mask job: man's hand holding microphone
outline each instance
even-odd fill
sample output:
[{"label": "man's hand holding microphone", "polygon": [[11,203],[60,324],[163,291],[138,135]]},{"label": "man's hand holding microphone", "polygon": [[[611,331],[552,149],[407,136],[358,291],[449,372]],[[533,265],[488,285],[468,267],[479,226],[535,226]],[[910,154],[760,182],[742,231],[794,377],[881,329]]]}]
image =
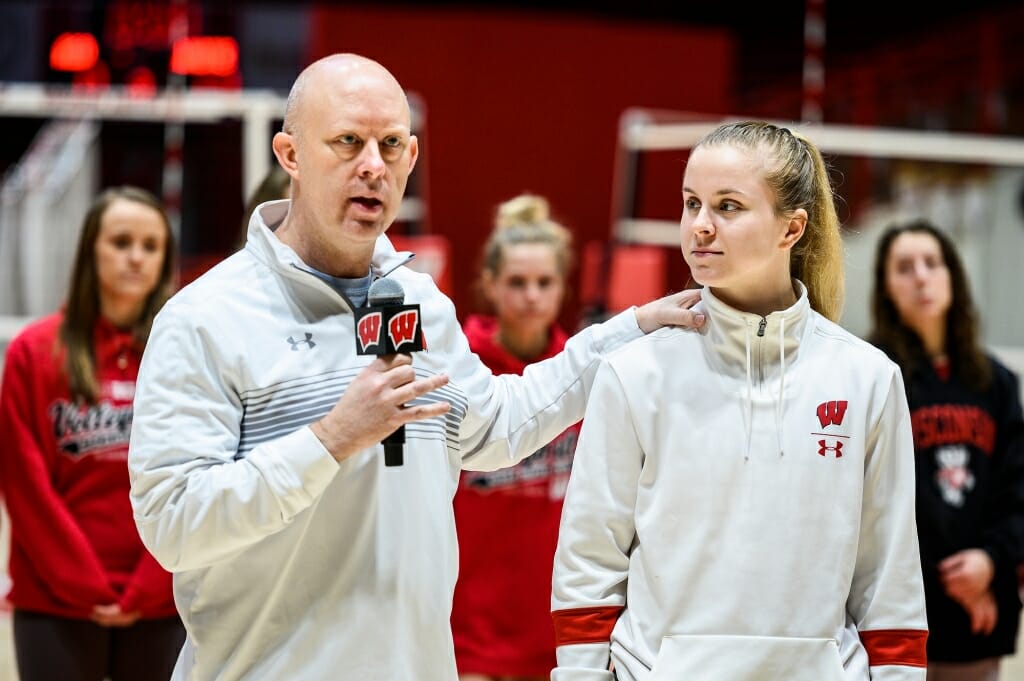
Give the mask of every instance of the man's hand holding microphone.
[{"label": "man's hand holding microphone", "polygon": [[407,407],[408,403],[447,384],[449,378],[443,375],[417,379],[412,364],[411,352],[423,349],[418,305],[404,305],[404,291],[397,281],[382,277],[371,284],[368,296],[368,307],[355,310],[357,354],[378,355],[352,382],[330,412],[310,427],[336,460],[340,461],[379,442],[385,443],[386,465],[401,465],[405,424],[442,415],[450,410],[449,402],[437,402]]}]

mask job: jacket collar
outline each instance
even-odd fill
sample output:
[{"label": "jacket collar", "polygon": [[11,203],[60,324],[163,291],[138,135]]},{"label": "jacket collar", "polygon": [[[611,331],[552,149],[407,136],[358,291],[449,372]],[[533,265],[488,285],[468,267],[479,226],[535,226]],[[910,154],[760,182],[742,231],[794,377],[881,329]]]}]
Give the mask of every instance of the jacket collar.
[{"label": "jacket collar", "polygon": [[701,291],[702,301],[708,320],[706,334],[712,348],[722,363],[724,370],[731,375],[745,375],[747,344],[759,349],[759,360],[764,368],[778,368],[781,344],[786,363],[791,364],[798,359],[800,341],[808,327],[811,311],[806,289],[802,282],[793,280],[800,294],[795,304],[786,309],[773,312],[764,317],[757,314],[740,311],[728,305],[718,298],[706,287]]},{"label": "jacket collar", "polygon": [[[742,401],[746,439],[745,461],[750,459],[753,440],[754,402],[762,395],[773,401],[777,452],[779,456],[784,456],[785,406],[787,371],[799,358],[800,341],[811,327],[811,311],[805,286],[801,282],[793,280],[799,292],[798,300],[787,309],[776,311],[764,316],[740,311],[727,305],[706,288],[702,292],[702,299],[707,316],[707,334],[711,349],[709,361],[719,365],[719,371],[731,377],[742,377],[744,386]],[[769,380],[775,389],[773,394],[766,392]]]}]

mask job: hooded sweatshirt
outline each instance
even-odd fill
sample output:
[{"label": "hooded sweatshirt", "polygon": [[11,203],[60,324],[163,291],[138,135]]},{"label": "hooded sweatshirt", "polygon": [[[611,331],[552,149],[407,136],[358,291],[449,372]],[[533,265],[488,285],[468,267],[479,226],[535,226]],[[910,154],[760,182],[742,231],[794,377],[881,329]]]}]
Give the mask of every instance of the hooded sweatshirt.
[{"label": "hooded sweatshirt", "polygon": [[[928,363],[910,374],[907,387],[916,453],[917,489],[917,519],[930,632],[928,650],[930,661],[965,662],[1013,654],[1017,639],[1021,608],[1016,568],[1024,558],[1024,425],[1016,375],[991,357],[992,383],[983,393],[964,384],[953,371],[945,377]],[[938,564],[950,555],[968,548],[982,548],[991,558],[996,571],[989,587],[997,603],[998,615],[995,630],[987,635],[972,633],[968,613],[946,593],[939,578]]]},{"label": "hooded sweatshirt", "polygon": [[[555,664],[553,628],[549,612],[552,564],[563,500],[579,430],[577,423],[516,466],[490,472],[463,472],[454,505],[460,552],[460,569],[454,597],[452,624],[457,663],[460,673],[533,676],[547,675]],[[522,374],[527,364],[497,343],[498,323],[494,318],[476,315],[468,317],[463,328],[471,349],[496,374]],[[563,349],[567,336],[561,328],[553,326],[547,346],[534,362],[553,356]]]},{"label": "hooded sweatshirt", "polygon": [[356,330],[350,304],[273,234],[288,212],[289,201],[263,203],[252,215],[246,246],[175,295],[157,315],[140,370],[129,459],[136,524],[148,548],[173,573],[176,599],[188,636],[172,678],[176,681],[260,681],[282,679],[380,679],[390,681],[454,681],[457,677],[449,617],[459,562],[452,502],[462,470],[490,470],[515,465],[579,419],[601,355],[642,334],[632,310],[576,334],[557,357],[528,366],[523,376],[494,376],[469,349],[452,304],[428,276],[402,266],[411,255],[397,252],[385,236],[379,237],[370,267],[374,276],[388,276],[403,285],[406,304],[419,304],[425,350],[411,355],[417,378],[446,374],[450,383],[411,404],[444,400],[452,406],[445,415],[407,423],[403,466],[385,467],[380,443],[338,462],[308,427],[327,413],[373,357],[356,354]]},{"label": "hooded sweatshirt", "polygon": [[96,323],[93,337],[99,397],[95,405],[77,404],[72,397],[64,369],[64,353],[57,339],[64,314],[58,312],[30,324],[11,342],[6,353],[0,402],[0,442],[4,442],[0,476],[11,521],[10,572],[13,584],[7,599],[18,609],[87,620],[94,606],[118,603],[124,612],[141,611],[143,619],[175,616],[170,574],[163,570],[143,546],[133,519],[129,498],[128,445],[133,413],[132,402],[141,353],[129,331],[119,330],[101,317]]},{"label": "hooded sweatshirt", "polygon": [[914,514],[913,447],[900,371],[884,354],[812,311],[801,283],[801,294],[794,306],[762,317],[730,308],[705,288],[699,308],[708,315],[700,332],[665,328],[611,354],[600,367],[586,413],[565,503],[556,558],[552,604],[559,647],[553,681],[610,681],[609,662],[620,681],[704,679],[711,681],[889,681],[925,678],[926,620]]}]

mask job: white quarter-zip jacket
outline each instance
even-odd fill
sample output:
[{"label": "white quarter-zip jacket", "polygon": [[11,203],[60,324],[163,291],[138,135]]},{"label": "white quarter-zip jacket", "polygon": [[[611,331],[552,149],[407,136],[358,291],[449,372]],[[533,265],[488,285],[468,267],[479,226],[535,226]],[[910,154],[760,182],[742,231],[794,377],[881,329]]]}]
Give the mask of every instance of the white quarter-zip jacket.
[{"label": "white quarter-zip jacket", "polygon": [[529,367],[524,376],[494,376],[469,349],[450,302],[427,276],[401,266],[408,258],[381,236],[372,263],[373,275],[394,277],[404,287],[406,304],[420,304],[426,350],[412,356],[418,377],[447,373],[451,383],[418,401],[447,400],[453,407],[447,415],[406,425],[405,465],[385,468],[380,444],[337,463],[307,426],[326,414],[372,357],[357,356],[353,317],[345,299],[315,275],[271,232],[288,211],[286,201],[264,204],[253,214],[246,246],[174,296],[158,315],[143,358],[137,389],[129,459],[135,520],[146,547],[174,576],[175,601],[189,634],[173,677],[177,681],[337,681],[455,681],[456,673],[449,618],[458,560],[452,501],[462,468],[487,470],[515,464],[579,419],[601,354],[641,335],[633,310],[575,336],[557,358]]},{"label": "white quarter-zip jacket", "polygon": [[618,681],[848,681],[925,679],[926,618],[914,513],[914,452],[901,372],[884,354],[812,311],[801,283],[801,295],[795,306],[763,317],[731,309],[705,288],[701,304],[708,322],[700,332],[665,328],[610,354],[599,370],[586,412],[561,521],[552,603],[559,647],[553,681],[606,681],[612,661]]}]

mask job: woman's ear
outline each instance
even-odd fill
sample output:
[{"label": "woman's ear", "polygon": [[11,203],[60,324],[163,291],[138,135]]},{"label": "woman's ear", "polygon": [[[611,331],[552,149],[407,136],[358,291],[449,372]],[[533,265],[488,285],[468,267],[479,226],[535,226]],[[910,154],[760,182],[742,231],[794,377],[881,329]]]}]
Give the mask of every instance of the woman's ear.
[{"label": "woman's ear", "polygon": [[481,291],[487,304],[492,305],[494,304],[494,273],[488,269],[484,269],[481,274]]},{"label": "woman's ear", "polygon": [[781,248],[790,249],[798,242],[805,232],[807,220],[807,213],[805,209],[799,208],[792,213],[786,223],[786,228],[782,237]]}]

